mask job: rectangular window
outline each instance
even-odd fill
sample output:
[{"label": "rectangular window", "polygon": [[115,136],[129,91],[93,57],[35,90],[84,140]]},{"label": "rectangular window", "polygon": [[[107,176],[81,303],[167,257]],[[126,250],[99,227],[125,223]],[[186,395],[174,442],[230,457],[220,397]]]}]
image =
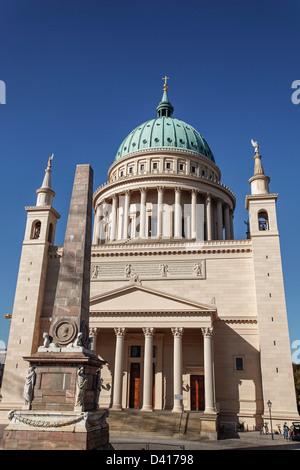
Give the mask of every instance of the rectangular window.
[{"label": "rectangular window", "polygon": [[235,358],[236,370],[239,371],[245,370],[244,369],[243,364],[243,358],[241,357],[237,357]]},{"label": "rectangular window", "polygon": [[131,351],[130,356],[134,358],[138,358],[141,357],[141,346],[131,346]]},{"label": "rectangular window", "polygon": [[157,236],[157,219],[155,217],[149,216],[148,221],[148,237],[153,237]]},{"label": "rectangular window", "polygon": [[170,169],[171,168],[171,164],[172,163],[168,162],[166,164],[166,169]]},{"label": "rectangular window", "polygon": [[153,163],[153,169],[157,169],[157,163]]},{"label": "rectangular window", "polygon": [[141,164],[140,166],[140,170],[143,171],[145,168],[144,164]]},{"label": "rectangular window", "polygon": [[182,164],[183,163],[179,164],[179,169],[182,170],[184,169],[184,165]]},{"label": "rectangular window", "polygon": [[195,173],[196,172],[196,168],[197,167],[193,166],[191,168],[192,173]]},{"label": "rectangular window", "polygon": [[129,169],[129,173],[133,173],[133,167],[130,167]]}]

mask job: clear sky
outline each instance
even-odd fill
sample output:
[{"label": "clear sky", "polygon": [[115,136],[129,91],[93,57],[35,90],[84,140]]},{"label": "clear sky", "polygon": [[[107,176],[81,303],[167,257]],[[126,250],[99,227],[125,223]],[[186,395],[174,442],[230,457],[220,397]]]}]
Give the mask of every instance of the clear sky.
[{"label": "clear sky", "polygon": [[222,181],[232,189],[237,200],[234,222],[235,238],[245,238],[247,214],[245,207],[245,196],[250,193],[249,179],[253,173],[254,164],[251,138],[259,142],[264,170],[271,178],[270,191],[279,194],[277,207],[291,344],[300,338],[299,310],[298,303],[300,262],[298,240],[300,231],[299,210],[299,138],[300,106],[292,103],[292,83],[300,78],[299,45],[300,30],[299,25],[300,5],[298,1],[262,0],[258,1],[190,0],[139,1],[73,0],[0,0],[0,42],[1,46],[0,79],[6,84],[6,104],[0,106],[0,187],[1,233],[0,290],[0,340],[7,343],[10,322],[3,317],[12,311],[26,217],[24,207],[36,204],[36,189],[40,188],[49,156],[54,152],[52,186],[56,193],[53,206],[62,215],[57,228],[55,243],[60,246],[63,242],[76,164],[90,163],[94,170],[94,190],[106,180],[108,170],[122,141],[137,125],[156,116],[156,107],[161,99],[164,75],[169,77],[169,97],[174,107],[174,116],[194,126],[206,139],[222,172]]}]

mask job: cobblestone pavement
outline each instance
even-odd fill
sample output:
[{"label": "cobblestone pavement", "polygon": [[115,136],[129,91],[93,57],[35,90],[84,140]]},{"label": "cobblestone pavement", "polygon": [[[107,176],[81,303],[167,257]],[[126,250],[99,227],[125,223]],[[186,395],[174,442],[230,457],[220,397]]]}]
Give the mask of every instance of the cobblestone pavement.
[{"label": "cobblestone pavement", "polygon": [[[267,435],[261,435],[255,431],[239,433],[231,434],[224,434],[220,440],[214,441],[196,441],[160,439],[140,439],[129,437],[117,437],[111,436],[110,441],[115,451],[122,450],[131,451],[142,450],[142,449],[151,451],[155,450],[159,451],[167,450],[171,452],[194,450],[300,450],[300,441],[285,441],[282,435],[275,435],[273,440],[271,434]],[[7,424],[0,424],[0,442],[3,435],[3,431]]]}]

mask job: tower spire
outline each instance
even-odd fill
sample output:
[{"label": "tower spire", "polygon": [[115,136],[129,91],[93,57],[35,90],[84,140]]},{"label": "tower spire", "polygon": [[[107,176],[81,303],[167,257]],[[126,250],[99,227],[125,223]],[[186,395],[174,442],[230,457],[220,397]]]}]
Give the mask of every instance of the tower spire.
[{"label": "tower spire", "polygon": [[45,175],[42,184],[42,186],[36,191],[37,195],[37,201],[36,205],[39,206],[51,206],[52,204],[52,200],[55,194],[51,187],[51,177],[52,169],[51,171],[52,161],[54,157],[54,153],[49,157],[47,167],[45,171]]}]

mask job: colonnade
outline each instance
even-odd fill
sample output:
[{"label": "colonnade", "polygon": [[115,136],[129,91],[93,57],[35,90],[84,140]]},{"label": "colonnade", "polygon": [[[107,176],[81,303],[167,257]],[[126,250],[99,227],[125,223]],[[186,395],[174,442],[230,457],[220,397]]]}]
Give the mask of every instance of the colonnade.
[{"label": "colonnade", "polygon": [[[96,209],[93,243],[98,244],[120,239],[137,238],[148,238],[149,234],[147,228],[147,194],[151,189],[152,193],[152,203],[156,205],[155,215],[156,221],[156,232],[155,237],[159,238],[167,236],[163,221],[163,214],[164,210],[169,203],[164,201],[164,193],[166,189],[174,191],[172,208],[173,218],[171,238],[179,239],[184,238],[199,239],[199,231],[202,234],[202,240],[224,239],[228,240],[234,238],[233,229],[233,211],[229,204],[220,198],[212,197],[212,194],[204,194],[199,192],[195,189],[188,190],[180,187],[170,188],[166,188],[159,186],[155,188],[149,188],[143,187],[136,190],[128,190],[119,194],[114,194],[111,198],[103,199]],[[134,238],[130,232],[130,206],[133,192],[140,192],[139,202],[136,204],[139,209],[139,230]],[[188,223],[187,231],[188,237],[183,231],[183,219],[185,215],[185,210],[188,205]],[[189,193],[187,205],[185,196],[185,202],[183,205],[182,196],[183,191]],[[153,189],[157,190],[156,202],[153,203]],[[202,205],[197,203],[199,193],[202,197]],[[122,217],[119,213],[122,206]],[[124,198],[120,204],[120,197]],[[199,210],[200,205],[202,210]],[[186,218],[184,223],[187,223]]]},{"label": "colonnade", "polygon": [[[213,361],[212,345],[213,327],[203,327],[201,329],[204,340],[204,385],[205,407],[204,413],[215,413],[215,403]],[[173,412],[182,412],[182,403],[183,383],[182,379],[183,371],[183,355],[182,340],[184,332],[184,328],[178,327],[172,327],[171,330],[173,337],[174,344],[173,349],[173,389],[174,393]],[[144,360],[143,393],[143,403],[141,411],[153,411],[152,398],[153,369],[152,366],[153,337],[155,333],[155,328],[151,327],[143,327],[144,341]],[[124,354],[124,348],[126,328],[114,328],[116,337],[115,356],[112,410],[122,410],[122,388],[123,376]]]}]

